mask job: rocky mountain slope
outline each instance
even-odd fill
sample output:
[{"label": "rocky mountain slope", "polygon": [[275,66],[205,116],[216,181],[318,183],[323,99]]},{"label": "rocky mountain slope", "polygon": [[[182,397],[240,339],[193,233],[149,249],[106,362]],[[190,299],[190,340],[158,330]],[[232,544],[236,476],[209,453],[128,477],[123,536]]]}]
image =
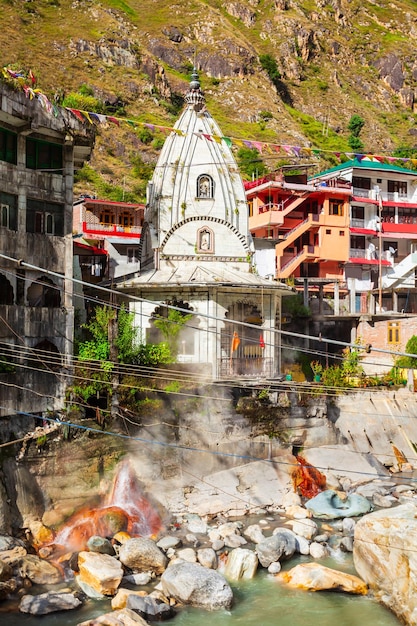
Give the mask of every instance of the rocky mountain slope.
[{"label": "rocky mountain slope", "polygon": [[[320,155],[308,159],[314,172],[336,162],[335,151],[350,151],[348,122],[354,113],[365,121],[360,138],[365,152],[411,156],[416,143],[415,112],[417,88],[417,4],[410,0],[104,0],[0,0],[0,47],[3,67],[34,71],[38,86],[50,99],[70,107],[124,117],[138,122],[138,126],[100,127],[92,163],[80,173],[77,190],[125,200],[144,199],[145,186],[164,138],[164,132],[149,130],[143,123],[171,126],[179,114],[193,65],[197,65],[210,112],[215,116],[226,136],[321,149]],[[261,156],[270,169],[289,161],[288,156],[266,153]]]}]

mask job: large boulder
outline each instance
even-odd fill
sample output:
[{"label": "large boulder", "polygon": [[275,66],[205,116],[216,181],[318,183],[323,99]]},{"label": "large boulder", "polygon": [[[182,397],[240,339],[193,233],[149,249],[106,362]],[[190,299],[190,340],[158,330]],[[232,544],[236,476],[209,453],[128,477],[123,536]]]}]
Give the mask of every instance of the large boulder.
[{"label": "large boulder", "polygon": [[260,542],[256,547],[256,552],[262,566],[266,568],[272,563],[281,560],[291,558],[296,551],[297,546],[294,534],[286,529],[280,528],[276,533]]},{"label": "large boulder", "polygon": [[308,500],[305,506],[310,510],[315,518],[322,519],[333,519],[359,516],[368,513],[372,510],[372,505],[366,498],[358,494],[353,494],[343,499],[333,490],[327,490],[320,493],[312,499]]},{"label": "large boulder", "polygon": [[258,557],[254,552],[248,549],[236,548],[229,553],[224,572],[226,578],[231,580],[250,579],[254,577],[256,573],[258,565]]},{"label": "large boulder", "polygon": [[338,590],[354,594],[359,594],[363,595],[367,593],[367,586],[361,579],[356,576],[335,570],[316,563],[304,563],[296,566],[289,571],[277,573],[277,578],[292,587],[311,591],[328,590]]},{"label": "large boulder", "polygon": [[104,595],[114,595],[121,582],[123,575],[123,569],[120,563],[116,558],[106,554],[82,551],[78,555],[79,573],[79,580],[90,586],[97,592]]},{"label": "large boulder", "polygon": [[35,555],[27,554],[21,558],[18,568],[19,570],[19,574],[24,578],[28,578],[33,584],[52,584],[60,582],[62,579],[62,573],[53,565]]},{"label": "large boulder", "polygon": [[148,626],[148,624],[145,620],[132,610],[128,608],[123,608],[125,609],[116,610],[88,620],[76,625],[78,626],[97,626],[101,625],[106,626]]},{"label": "large boulder", "polygon": [[79,599],[71,593],[60,593],[52,592],[50,593],[44,593],[36,596],[30,595],[24,595],[20,603],[19,610],[24,613],[29,613],[33,615],[43,615],[58,611],[69,610],[77,608],[82,604],[81,600]]},{"label": "large boulder", "polygon": [[223,576],[219,573],[195,563],[188,563],[178,560],[165,570],[161,578],[161,584],[163,593],[168,597],[172,597],[178,602],[209,610],[214,610],[227,608],[231,607],[233,600],[233,594],[229,585]]},{"label": "large boulder", "polygon": [[417,626],[417,595],[415,591],[415,581],[417,577],[417,560],[416,556],[417,534],[417,506],[411,503],[375,512],[365,516],[357,522],[355,529],[353,554],[355,567],[359,575],[367,582],[369,586],[380,591],[381,600],[409,626]]},{"label": "large boulder", "polygon": [[119,559],[125,566],[136,572],[145,572],[152,571],[159,575],[163,573],[167,565],[168,560],[164,553],[158,548],[154,541],[142,537],[129,539],[121,546],[119,552]]}]

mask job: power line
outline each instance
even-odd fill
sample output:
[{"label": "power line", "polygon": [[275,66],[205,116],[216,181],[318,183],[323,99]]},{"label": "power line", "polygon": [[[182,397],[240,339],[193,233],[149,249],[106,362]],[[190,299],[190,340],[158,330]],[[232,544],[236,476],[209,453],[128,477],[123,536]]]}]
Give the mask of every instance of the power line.
[{"label": "power line", "polygon": [[[163,301],[151,300],[130,294],[127,296],[121,292],[111,288],[98,285],[93,286],[89,283],[69,276],[68,280],[74,283],[107,293],[107,294],[127,298],[132,301],[151,304],[155,306],[162,306],[188,314],[208,319],[260,330],[261,326],[237,320],[231,320],[217,316],[195,311],[170,304]],[[262,329],[275,334],[297,338],[306,339],[338,346],[345,348],[350,347],[358,350],[365,349],[365,346],[361,346],[356,343],[352,343],[344,342],[333,339],[293,332],[275,328]],[[52,271],[0,253],[0,258],[16,263],[21,267],[25,267],[46,273],[61,280],[64,278],[62,274]],[[404,352],[398,352],[381,348],[373,347],[371,351],[397,356],[405,356],[415,358],[416,355]],[[264,288],[263,284],[260,288]]]}]

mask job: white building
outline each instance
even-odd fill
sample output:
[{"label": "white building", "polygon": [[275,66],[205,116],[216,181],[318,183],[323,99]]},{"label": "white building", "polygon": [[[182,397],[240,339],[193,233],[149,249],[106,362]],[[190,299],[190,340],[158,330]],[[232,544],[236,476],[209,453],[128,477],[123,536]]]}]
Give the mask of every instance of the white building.
[{"label": "white building", "polygon": [[186,107],[164,145],[148,188],[148,199],[141,239],[141,272],[139,276],[119,284],[119,289],[134,296],[131,306],[146,342],[158,342],[161,338],[153,324],[155,315],[168,315],[166,304],[194,314],[180,335],[178,360],[203,365],[208,376],[215,379],[241,376],[272,377],[279,372],[279,352],[280,298],[290,290],[285,285],[260,278],[252,264],[253,248],[248,226],[248,210],[242,181],[228,141],[206,109],[197,74],[194,70],[186,97]]}]

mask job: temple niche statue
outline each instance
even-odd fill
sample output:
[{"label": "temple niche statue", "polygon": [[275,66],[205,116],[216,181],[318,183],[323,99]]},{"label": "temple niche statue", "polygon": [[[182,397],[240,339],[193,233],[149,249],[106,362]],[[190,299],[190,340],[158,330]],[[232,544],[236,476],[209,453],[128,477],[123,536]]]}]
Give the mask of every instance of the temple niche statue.
[{"label": "temple niche statue", "polygon": [[213,232],[207,228],[202,228],[197,233],[197,252],[213,252],[213,248],[214,238]]}]

